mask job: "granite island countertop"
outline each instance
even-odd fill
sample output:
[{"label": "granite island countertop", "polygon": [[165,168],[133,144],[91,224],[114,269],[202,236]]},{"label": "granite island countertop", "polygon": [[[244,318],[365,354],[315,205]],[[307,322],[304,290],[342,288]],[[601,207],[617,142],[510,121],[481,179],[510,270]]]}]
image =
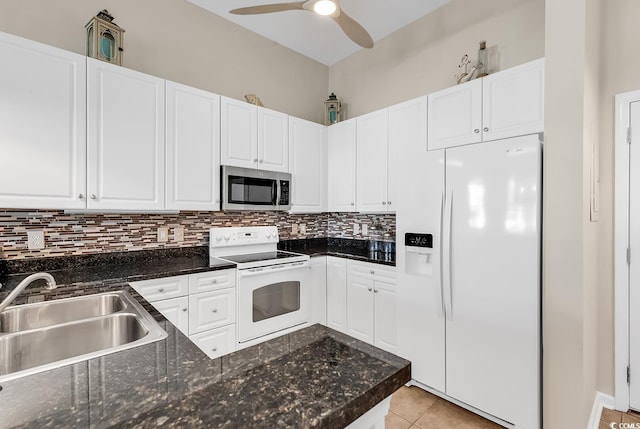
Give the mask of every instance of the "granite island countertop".
[{"label": "granite island countertop", "polygon": [[[140,302],[156,319],[169,335],[164,340],[2,383],[0,394],[0,427],[67,428],[81,427],[245,428],[257,427],[338,428],[348,425],[410,380],[410,365],[408,361],[320,325],[314,326],[211,360],[196,346],[128,285],[128,279],[117,279],[113,271],[96,263],[92,269],[79,263],[74,267],[65,266],[59,261],[58,272],[67,272],[74,284],[61,284],[60,289],[74,295],[95,293],[107,290],[125,290]],[[192,260],[194,255],[174,255],[154,259],[146,265],[133,254],[128,264],[121,258],[122,272],[129,273],[136,265],[151,278],[180,274],[204,268]],[[169,267],[175,257],[182,260],[179,272],[173,272]],[[107,283],[96,280],[96,273],[112,272]],[[5,272],[5,280],[13,281],[11,273]]]}]

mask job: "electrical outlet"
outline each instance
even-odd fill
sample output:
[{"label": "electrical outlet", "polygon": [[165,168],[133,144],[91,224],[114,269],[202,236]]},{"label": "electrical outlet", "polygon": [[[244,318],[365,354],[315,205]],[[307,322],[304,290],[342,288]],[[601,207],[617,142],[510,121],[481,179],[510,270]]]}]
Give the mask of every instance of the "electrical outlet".
[{"label": "electrical outlet", "polygon": [[291,232],[295,235],[298,234],[298,224],[294,224],[296,223],[292,224]]},{"label": "electrical outlet", "polygon": [[357,235],[360,234],[360,225],[357,223],[353,223],[353,235]]},{"label": "electrical outlet", "polygon": [[168,228],[166,227],[162,227],[157,229],[157,241],[160,242],[167,242],[168,240]]},{"label": "electrical outlet", "polygon": [[42,249],[45,247],[44,232],[45,231],[40,230],[36,231],[27,231],[28,241],[28,250],[34,250]]},{"label": "electrical outlet", "polygon": [[368,229],[367,224],[362,224],[361,230],[362,232],[362,236],[368,236]]},{"label": "electrical outlet", "polygon": [[306,225],[304,224],[300,224],[299,229],[300,234],[306,234]]},{"label": "electrical outlet", "polygon": [[173,240],[176,242],[183,242],[184,240],[184,227],[177,227],[173,229]]}]

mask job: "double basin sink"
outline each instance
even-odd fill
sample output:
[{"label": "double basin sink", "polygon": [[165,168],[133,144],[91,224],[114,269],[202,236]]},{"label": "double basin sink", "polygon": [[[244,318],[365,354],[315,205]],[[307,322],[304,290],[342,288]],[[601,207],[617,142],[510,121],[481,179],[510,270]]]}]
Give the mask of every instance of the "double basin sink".
[{"label": "double basin sink", "polygon": [[0,382],[32,374],[154,342],[166,338],[167,334],[147,311],[133,298],[127,292],[119,291],[9,307],[0,314]]}]

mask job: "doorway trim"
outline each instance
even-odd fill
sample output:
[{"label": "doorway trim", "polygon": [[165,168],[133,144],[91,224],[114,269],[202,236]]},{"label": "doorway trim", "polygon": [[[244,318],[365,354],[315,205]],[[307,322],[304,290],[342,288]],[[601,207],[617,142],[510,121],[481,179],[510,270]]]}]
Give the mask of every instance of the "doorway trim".
[{"label": "doorway trim", "polygon": [[[614,310],[614,356],[615,406],[617,410],[626,412],[629,408],[630,403],[629,386],[627,382],[627,368],[629,364],[629,266],[627,262],[627,249],[629,245],[629,194],[630,162],[629,153],[628,130],[630,123],[630,102],[640,102],[640,90],[618,94],[615,96],[614,155],[615,182],[614,195]],[[634,249],[634,257],[640,257],[640,249]],[[640,377],[640,372],[636,369],[635,377]],[[640,134],[640,129],[635,131]]]}]

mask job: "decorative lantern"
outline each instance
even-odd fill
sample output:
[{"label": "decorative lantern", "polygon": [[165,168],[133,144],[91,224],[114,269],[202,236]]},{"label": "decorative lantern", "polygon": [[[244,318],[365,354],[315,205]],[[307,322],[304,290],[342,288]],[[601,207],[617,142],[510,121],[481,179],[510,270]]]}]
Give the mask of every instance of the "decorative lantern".
[{"label": "decorative lantern", "polygon": [[122,65],[123,47],[123,33],[126,31],[111,21],[115,18],[105,9],[100,12],[87,23],[85,27],[87,34],[87,56],[118,65]]},{"label": "decorative lantern", "polygon": [[334,124],[341,121],[341,103],[335,94],[331,93],[328,99],[324,102],[325,106],[325,124],[328,125]]}]

